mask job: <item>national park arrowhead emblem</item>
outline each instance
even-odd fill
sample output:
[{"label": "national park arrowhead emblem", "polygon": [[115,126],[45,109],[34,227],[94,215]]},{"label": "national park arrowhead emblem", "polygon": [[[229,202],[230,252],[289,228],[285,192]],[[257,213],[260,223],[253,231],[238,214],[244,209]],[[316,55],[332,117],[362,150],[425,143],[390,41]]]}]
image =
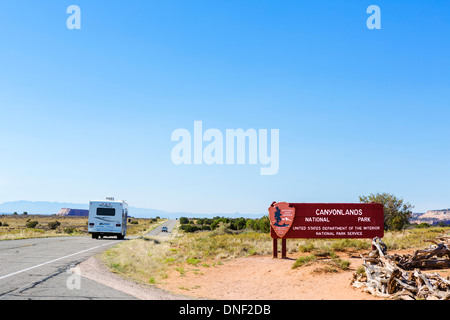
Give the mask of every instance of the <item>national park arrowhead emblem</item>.
[{"label": "national park arrowhead emblem", "polygon": [[271,226],[279,238],[283,238],[292,226],[295,215],[295,208],[289,206],[289,203],[283,202],[278,203],[273,203],[269,208],[269,217]]}]

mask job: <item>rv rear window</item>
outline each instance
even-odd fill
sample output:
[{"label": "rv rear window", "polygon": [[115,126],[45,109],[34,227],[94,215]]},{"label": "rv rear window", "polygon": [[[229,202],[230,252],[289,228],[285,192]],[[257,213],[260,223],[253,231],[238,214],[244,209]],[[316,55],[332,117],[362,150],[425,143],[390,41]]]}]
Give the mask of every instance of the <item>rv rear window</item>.
[{"label": "rv rear window", "polygon": [[97,215],[104,216],[115,216],[115,209],[113,208],[97,208]]}]

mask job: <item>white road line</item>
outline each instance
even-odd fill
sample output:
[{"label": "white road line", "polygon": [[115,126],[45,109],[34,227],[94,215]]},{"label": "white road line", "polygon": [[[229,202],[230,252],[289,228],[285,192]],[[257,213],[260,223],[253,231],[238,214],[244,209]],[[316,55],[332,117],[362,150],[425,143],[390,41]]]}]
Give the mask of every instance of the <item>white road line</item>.
[{"label": "white road line", "polygon": [[67,258],[73,256],[86,252],[114,243],[115,242],[112,242],[108,243],[101,245],[88,249],[77,252],[66,256],[62,257],[36,265],[32,267],[27,268],[4,276],[1,276],[0,279],[1,280],[17,274],[31,270],[48,264]]}]

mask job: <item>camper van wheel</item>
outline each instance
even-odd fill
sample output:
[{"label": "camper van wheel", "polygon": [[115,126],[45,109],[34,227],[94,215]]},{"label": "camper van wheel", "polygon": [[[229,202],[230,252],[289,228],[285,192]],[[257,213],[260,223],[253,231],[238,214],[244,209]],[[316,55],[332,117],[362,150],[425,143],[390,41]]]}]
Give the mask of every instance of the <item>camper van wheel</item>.
[{"label": "camper van wheel", "polygon": [[124,239],[124,235],[120,234],[121,235],[117,235],[117,239],[119,240],[123,240]]},{"label": "camper van wheel", "polygon": [[98,239],[98,234],[93,233],[92,235],[92,239]]}]

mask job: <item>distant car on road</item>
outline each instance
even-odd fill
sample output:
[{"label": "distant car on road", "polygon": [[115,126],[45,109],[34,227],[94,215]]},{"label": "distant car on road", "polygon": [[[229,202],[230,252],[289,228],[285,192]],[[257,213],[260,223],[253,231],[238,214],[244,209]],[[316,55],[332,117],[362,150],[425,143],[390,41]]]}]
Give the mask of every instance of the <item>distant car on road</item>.
[{"label": "distant car on road", "polygon": [[163,227],[162,228],[162,232],[168,232],[168,228],[165,226]]}]

